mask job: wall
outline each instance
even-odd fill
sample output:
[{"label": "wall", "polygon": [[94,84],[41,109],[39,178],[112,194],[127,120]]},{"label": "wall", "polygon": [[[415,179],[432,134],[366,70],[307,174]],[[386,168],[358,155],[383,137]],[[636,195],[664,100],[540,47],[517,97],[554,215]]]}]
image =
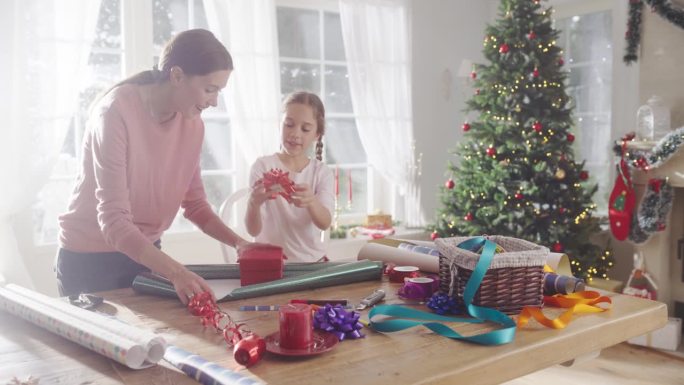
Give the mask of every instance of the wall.
[{"label": "wall", "polygon": [[[456,157],[448,153],[448,149],[454,149],[462,137],[462,130],[464,101],[470,96],[472,89],[465,85],[465,79],[456,77],[462,60],[467,59],[475,62],[482,61],[482,45],[485,23],[491,19],[492,7],[496,7],[499,1],[445,0],[417,0],[412,3],[412,26],[413,104],[414,130],[416,141],[416,150],[423,153],[422,176],[420,182],[422,189],[422,202],[427,221],[431,223],[439,206],[438,187],[442,185],[448,177],[445,173],[448,160],[455,161]],[[446,71],[450,72],[452,84],[448,86]]]},{"label": "wall", "polygon": [[[684,81],[684,72],[681,68],[684,64],[684,29],[674,25],[654,12],[645,9],[643,13],[641,50],[639,54],[640,66],[640,74],[639,81],[640,87],[639,98],[642,105],[653,94],[660,95],[671,108],[672,127],[676,128],[684,126]],[[680,8],[684,9],[684,1],[680,1]]]}]

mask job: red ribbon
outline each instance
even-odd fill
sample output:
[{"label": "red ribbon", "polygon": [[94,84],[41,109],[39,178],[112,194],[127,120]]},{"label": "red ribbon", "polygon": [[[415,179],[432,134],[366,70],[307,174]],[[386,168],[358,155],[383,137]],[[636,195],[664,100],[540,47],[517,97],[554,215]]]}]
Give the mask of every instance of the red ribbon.
[{"label": "red ribbon", "polygon": [[280,186],[281,190],[276,193],[282,196],[291,204],[292,198],[292,194],[295,192],[294,183],[289,177],[289,172],[285,172],[278,168],[273,168],[263,174],[261,181],[267,190],[274,186]]},{"label": "red ribbon", "polygon": [[243,328],[244,323],[236,323],[227,313],[223,312],[213,300],[210,293],[206,292],[202,292],[193,296],[190,300],[187,306],[191,314],[201,317],[201,322],[204,327],[213,326],[216,330],[222,334],[229,348],[232,347],[234,359],[240,364],[246,366],[250,366],[256,363],[262,358],[265,351],[265,341],[257,335]]}]

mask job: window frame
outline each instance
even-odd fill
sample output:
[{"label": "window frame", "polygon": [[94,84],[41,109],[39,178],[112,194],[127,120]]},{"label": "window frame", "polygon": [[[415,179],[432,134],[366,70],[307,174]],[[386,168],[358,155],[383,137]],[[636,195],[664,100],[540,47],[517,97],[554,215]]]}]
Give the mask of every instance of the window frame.
[{"label": "window frame", "polygon": [[[320,40],[319,44],[321,59],[309,59],[279,56],[279,63],[292,63],[313,64],[317,65],[321,75],[319,79],[320,93],[325,104],[326,86],[324,67],[329,66],[340,66],[348,69],[346,61],[325,59],[325,41],[324,37],[325,29],[325,13],[339,13],[339,2],[332,0],[275,0],[276,9],[282,7],[316,11],[318,15]],[[391,207],[379,207],[379,202],[383,201],[378,193],[382,189],[376,188],[382,182],[370,163],[364,163],[351,163],[329,164],[332,169],[339,167],[341,177],[346,174],[346,170],[360,170],[365,169],[366,173],[365,184],[366,193],[365,212],[346,212],[342,209],[339,213],[338,222],[341,225],[352,224],[362,224],[366,217],[366,213],[378,208],[388,213]],[[330,112],[326,111],[326,120],[335,119],[355,119],[356,115],[352,112],[348,113]],[[340,191],[339,207],[346,207],[346,191]]]},{"label": "window frame", "polygon": [[[638,62],[630,66],[625,66],[622,60],[625,44],[624,36],[628,14],[627,10],[628,2],[616,2],[612,0],[588,0],[574,1],[552,0],[550,4],[554,10],[553,19],[562,19],[599,12],[610,12],[612,20],[611,38],[612,50],[612,63],[611,74],[612,80],[611,91],[610,132],[611,142],[622,136],[626,133],[633,130],[635,112],[638,105]],[[605,165],[609,170],[609,179],[604,181],[596,181],[600,183],[612,183],[616,175],[613,162]],[[597,215],[601,217],[607,217],[607,204],[605,208],[598,208]],[[605,151],[611,151],[610,146]]]}]

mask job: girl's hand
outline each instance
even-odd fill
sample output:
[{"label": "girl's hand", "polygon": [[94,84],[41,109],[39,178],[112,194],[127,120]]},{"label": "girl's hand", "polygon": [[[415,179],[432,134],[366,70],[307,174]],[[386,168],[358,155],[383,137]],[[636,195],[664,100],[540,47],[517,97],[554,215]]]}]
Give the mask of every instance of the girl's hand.
[{"label": "girl's hand", "polygon": [[274,199],[277,197],[277,193],[266,189],[261,180],[260,180],[255,183],[252,189],[250,196],[250,201],[260,207],[265,201]]},{"label": "girl's hand", "polygon": [[315,196],[309,185],[305,184],[295,184],[295,191],[292,196],[292,202],[296,207],[305,208],[309,207],[315,200]]},{"label": "girl's hand", "polygon": [[173,276],[169,278],[173,284],[176,292],[179,298],[184,305],[187,305],[190,299],[193,296],[202,292],[207,292],[211,293],[212,299],[214,302],[216,300],[212,290],[203,278],[187,269],[184,269],[179,271]]}]

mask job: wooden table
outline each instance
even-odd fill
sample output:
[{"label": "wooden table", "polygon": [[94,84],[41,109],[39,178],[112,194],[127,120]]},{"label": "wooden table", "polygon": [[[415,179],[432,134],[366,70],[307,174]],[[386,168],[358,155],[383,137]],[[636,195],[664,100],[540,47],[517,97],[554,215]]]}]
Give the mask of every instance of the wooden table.
[{"label": "wooden table", "polygon": [[[534,322],[518,331],[512,343],[495,347],[474,345],[441,337],[421,327],[390,334],[381,334],[365,329],[366,339],[343,341],[330,352],[307,358],[285,358],[268,354],[256,366],[246,369],[236,364],[221,337],[209,329],[205,330],[178,301],[154,297],[136,295],[130,288],[103,293],[107,303],[100,309],[127,321],[162,333],[169,342],[228,368],[233,368],[272,384],[386,384],[390,383],[401,384],[496,384],[605,348],[663,326],[667,319],[666,307],[662,303],[611,293],[613,308],[605,313],[578,315],[565,330],[551,330],[540,326]],[[40,379],[40,384],[197,384],[166,363],[144,370],[132,370],[8,314],[0,312],[0,384],[5,384],[15,377],[25,380],[29,375]],[[306,292],[284,294],[241,301],[222,303],[221,307],[237,320],[246,322],[250,329],[264,337],[278,329],[278,312],[242,312],[235,310],[240,305],[285,303],[292,298],[347,298],[355,302],[381,287],[388,293],[386,303],[401,303],[395,293],[400,285],[376,281],[332,287]],[[467,334],[482,330],[487,325],[453,324],[455,330]],[[365,310],[361,318],[368,317]]]}]

